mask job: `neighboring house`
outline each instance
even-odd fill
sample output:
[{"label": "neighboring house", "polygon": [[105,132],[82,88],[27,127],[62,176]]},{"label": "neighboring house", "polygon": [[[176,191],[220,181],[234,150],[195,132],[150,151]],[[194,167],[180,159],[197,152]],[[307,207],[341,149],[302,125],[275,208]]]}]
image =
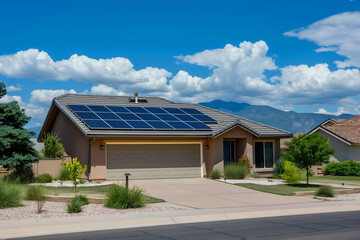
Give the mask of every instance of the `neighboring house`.
[{"label": "neighboring house", "polygon": [[332,161],[343,161],[353,159],[356,161],[360,161],[360,115],[359,115],[349,119],[329,119],[322,123],[314,129],[309,132],[310,135],[315,132],[319,133],[325,137],[329,138],[330,146],[335,149],[335,152],[330,159]]},{"label": "neighboring house", "polygon": [[206,176],[214,168],[223,170],[224,164],[235,162],[241,155],[246,154],[251,162],[257,169],[272,168],[274,160],[280,153],[280,139],[292,137],[290,133],[282,130],[195,104],[181,104],[155,97],[138,98],[138,97],[84,95],[66,94],[54,99],[38,138],[40,142],[46,133],[53,131],[58,133],[67,153],[73,157],[78,157],[81,163],[88,165],[88,179],[105,179],[112,180],[123,179],[125,173],[130,173],[132,179],[151,178],[165,178],[198,177]]}]

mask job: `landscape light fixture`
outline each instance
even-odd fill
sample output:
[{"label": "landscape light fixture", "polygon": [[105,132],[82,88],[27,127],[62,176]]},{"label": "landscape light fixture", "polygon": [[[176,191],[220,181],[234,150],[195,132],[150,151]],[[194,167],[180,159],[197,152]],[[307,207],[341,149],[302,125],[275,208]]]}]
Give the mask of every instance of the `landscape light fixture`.
[{"label": "landscape light fixture", "polygon": [[129,175],[130,176],[132,175],[129,173],[125,173],[126,179],[126,188],[128,188],[129,179]]},{"label": "landscape light fixture", "polygon": [[209,145],[206,145],[205,148],[208,149],[209,149]]}]

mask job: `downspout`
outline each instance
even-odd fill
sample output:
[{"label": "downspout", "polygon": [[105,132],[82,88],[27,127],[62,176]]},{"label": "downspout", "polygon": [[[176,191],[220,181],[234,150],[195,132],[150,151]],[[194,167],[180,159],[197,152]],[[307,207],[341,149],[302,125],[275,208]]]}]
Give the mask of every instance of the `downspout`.
[{"label": "downspout", "polygon": [[88,166],[87,170],[88,180],[91,180],[91,147],[92,143],[97,139],[95,138],[94,138],[89,141],[88,156]]}]

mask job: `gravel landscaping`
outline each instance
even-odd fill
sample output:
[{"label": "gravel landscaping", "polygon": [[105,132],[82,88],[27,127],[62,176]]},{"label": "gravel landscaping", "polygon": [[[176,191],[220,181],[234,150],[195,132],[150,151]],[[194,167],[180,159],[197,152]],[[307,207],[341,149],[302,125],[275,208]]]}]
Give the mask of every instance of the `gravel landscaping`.
[{"label": "gravel landscaping", "polygon": [[320,200],[331,201],[360,201],[360,194],[339,194],[332,198],[326,197],[315,197]]},{"label": "gravel landscaping", "polygon": [[249,183],[261,185],[276,185],[287,184],[282,181],[284,180],[276,180],[278,179],[270,180],[270,181],[266,179],[247,179],[243,180],[231,179],[219,179],[218,181],[234,184],[238,184]]},{"label": "gravel landscaping", "polygon": [[142,208],[132,209],[126,209],[122,210],[105,208],[102,204],[90,204],[82,206],[82,212],[79,213],[69,214],[66,212],[67,207],[66,203],[58,202],[46,202],[43,208],[43,212],[40,214],[36,214],[37,207],[36,202],[30,201],[23,201],[24,207],[0,209],[0,221],[7,221],[22,220],[32,218],[54,218],[63,217],[86,216],[115,214],[143,213],[150,212],[180,211],[185,209],[173,207],[165,203],[149,204]]},{"label": "gravel landscaping", "polygon": [[[70,181],[54,181],[50,183],[33,183],[28,185],[31,185],[39,186],[56,187],[74,187],[74,184]],[[101,182],[87,181],[85,183],[79,184],[78,183],[77,187],[90,187],[107,186],[114,185],[114,183],[105,181]]]}]

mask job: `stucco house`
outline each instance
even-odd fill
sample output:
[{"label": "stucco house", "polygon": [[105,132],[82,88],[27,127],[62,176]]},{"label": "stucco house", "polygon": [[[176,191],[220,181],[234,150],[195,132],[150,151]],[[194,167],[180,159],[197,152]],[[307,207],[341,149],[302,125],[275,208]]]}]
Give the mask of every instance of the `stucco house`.
[{"label": "stucco house", "polygon": [[41,143],[45,133],[54,131],[58,133],[67,153],[73,157],[78,157],[81,163],[89,166],[87,176],[91,179],[106,179],[110,180],[123,179],[125,173],[131,173],[131,179],[200,177],[207,176],[213,168],[223,170],[224,164],[235,162],[241,155],[246,154],[253,165],[258,169],[272,168],[274,160],[280,155],[280,139],[292,136],[288,132],[206,107],[194,104],[175,103],[162,98],[152,97],[99,96],[89,95],[65,94],[54,99],[38,138]]},{"label": "stucco house", "polygon": [[330,161],[343,161],[353,159],[356,161],[360,161],[360,115],[358,115],[349,119],[328,119],[312,130],[308,133],[311,134],[317,132],[327,138],[329,138],[329,142],[331,147],[335,149],[335,153],[331,156]]}]

